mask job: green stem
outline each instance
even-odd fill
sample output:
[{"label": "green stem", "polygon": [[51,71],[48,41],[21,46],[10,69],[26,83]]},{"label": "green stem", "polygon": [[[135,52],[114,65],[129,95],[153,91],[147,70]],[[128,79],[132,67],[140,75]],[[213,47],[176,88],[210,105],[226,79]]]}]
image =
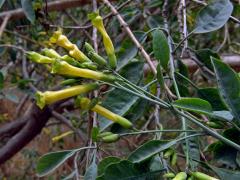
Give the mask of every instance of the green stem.
[{"label": "green stem", "polygon": [[209,134],[219,140],[227,144],[228,145],[233,147],[239,151],[240,151],[240,145],[239,145],[232,141],[228,139],[216,132],[204,125],[200,122],[199,122],[197,118],[194,118],[189,116],[177,109],[174,109],[175,112],[181,116],[182,116],[189,120],[195,124],[200,127],[204,130]]},{"label": "green stem", "polygon": [[170,108],[170,105],[166,103],[163,104],[163,103],[152,99],[144,95],[140,94],[137,93],[126,88],[120,84],[116,82],[115,81],[116,86],[113,87],[115,87],[123,90],[128,92],[132,94],[140,97],[154,103],[159,105],[163,108],[168,109],[166,108]]},{"label": "green stem", "polygon": [[152,94],[140,87],[131,82],[125,78],[123,77],[119,74],[115,72],[115,74],[121,78],[125,83],[126,84],[130,85],[131,86],[132,86],[138,90],[143,92],[144,93],[157,100],[163,104],[165,104],[167,107],[168,104],[164,101]]},{"label": "green stem", "polygon": [[196,84],[195,84],[190,80],[186,77],[180,73],[178,72],[176,72],[174,73],[180,76],[187,81],[197,90],[199,89]]},{"label": "green stem", "polygon": [[187,130],[183,131],[185,130],[173,129],[169,129],[165,130],[150,130],[146,131],[132,132],[120,134],[118,135],[122,136],[135,135],[139,134],[154,133],[163,132],[167,133],[176,132],[203,132],[201,131],[191,130]]}]

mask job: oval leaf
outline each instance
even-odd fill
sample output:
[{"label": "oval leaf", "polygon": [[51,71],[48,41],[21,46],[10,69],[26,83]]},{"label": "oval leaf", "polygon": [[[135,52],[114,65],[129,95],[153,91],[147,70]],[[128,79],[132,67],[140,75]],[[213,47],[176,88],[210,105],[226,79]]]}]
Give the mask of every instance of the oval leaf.
[{"label": "oval leaf", "polygon": [[111,156],[104,158],[98,165],[98,174],[99,176],[103,175],[103,174],[105,170],[110,164],[119,162],[120,160],[121,162],[121,159],[117,157]]},{"label": "oval leaf", "polygon": [[192,31],[195,33],[205,33],[209,32],[214,31],[221,28],[227,22],[231,15],[233,10],[233,6],[231,2],[228,0],[217,0],[213,1],[201,10],[198,15],[196,22],[195,29]]},{"label": "oval leaf", "polygon": [[170,57],[170,52],[169,48],[168,41],[164,33],[160,30],[155,30],[153,33],[153,50],[155,58],[157,59],[163,68],[167,71],[168,69],[168,65]]},{"label": "oval leaf", "polygon": [[[143,173],[138,169],[136,168],[132,162],[125,160],[124,160],[117,163],[112,164],[107,167],[104,174],[104,179],[107,180],[116,180],[129,179],[133,179]],[[143,177],[142,179],[144,179]]]},{"label": "oval leaf", "polygon": [[208,115],[212,115],[212,109],[211,105],[208,101],[198,98],[181,98],[181,99],[174,101],[172,104],[174,107],[183,109],[184,110],[192,111],[194,112]]},{"label": "oval leaf", "polygon": [[23,9],[23,11],[29,21],[33,24],[35,20],[36,19],[34,10],[32,4],[32,0],[21,0],[21,5]]},{"label": "oval leaf", "polygon": [[169,142],[158,140],[151,140],[153,141],[149,141],[142,145],[137,149],[134,151],[129,155],[128,160],[134,162],[134,163],[138,163],[148,159],[149,158],[158,153],[167,149],[175,144],[176,144],[177,141],[173,141]]},{"label": "oval leaf", "polygon": [[52,172],[66,161],[66,160],[74,155],[76,151],[74,150],[66,150],[64,151],[52,152],[44,155],[41,157],[40,158],[38,161],[36,171],[37,169],[37,175],[40,177],[44,176]]},{"label": "oval leaf", "polygon": [[238,76],[228,65],[217,59],[212,57],[212,63],[214,67],[215,72],[219,90],[221,96],[224,101],[235,118],[239,120],[240,122],[240,80]]}]

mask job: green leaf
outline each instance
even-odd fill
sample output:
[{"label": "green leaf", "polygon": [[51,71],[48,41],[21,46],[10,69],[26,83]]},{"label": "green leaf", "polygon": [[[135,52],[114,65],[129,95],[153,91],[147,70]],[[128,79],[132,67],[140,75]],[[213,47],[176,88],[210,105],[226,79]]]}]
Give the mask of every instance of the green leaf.
[{"label": "green leaf", "polygon": [[50,174],[52,172],[65,162],[66,160],[74,155],[76,151],[74,150],[66,150],[64,151],[52,152],[44,155],[41,157],[40,158],[38,161],[36,169],[37,171],[37,175],[40,177]]},{"label": "green leaf", "polygon": [[234,171],[222,168],[219,168],[212,166],[209,165],[210,168],[218,175],[220,179],[225,180],[229,180],[227,179],[232,180],[239,180],[240,175],[240,171]]},{"label": "green leaf", "polygon": [[0,0],[0,8],[1,8],[5,1],[6,0]]},{"label": "green leaf", "polygon": [[160,86],[161,90],[164,90],[164,80],[162,71],[160,63],[157,65],[157,79]]},{"label": "green leaf", "polygon": [[97,171],[97,166],[94,160],[89,167],[88,167],[84,176],[84,180],[95,180],[97,177],[97,173],[98,169]]},{"label": "green leaf", "polygon": [[2,72],[0,72],[0,90],[2,90],[4,86],[4,77]]},{"label": "green leaf", "polygon": [[234,72],[234,70],[224,63],[214,58],[212,58],[212,63],[214,67],[215,72],[219,90],[221,96],[224,101],[228,107],[233,116],[240,121],[240,80],[237,74],[237,73]]},{"label": "green leaf", "polygon": [[128,160],[135,163],[139,163],[148,159],[160,152],[161,152],[176,144],[177,142],[176,140],[170,141],[170,142],[158,140],[153,140],[145,143],[138,148],[129,155]]},{"label": "green leaf", "polygon": [[216,58],[219,59],[220,59],[220,57],[216,52],[209,49],[199,49],[201,50],[196,50],[195,52],[196,56],[200,62],[201,62],[209,69],[213,71],[213,67],[211,63],[211,56]]},{"label": "green leaf", "polygon": [[187,110],[202,114],[208,114],[206,115],[212,114],[212,108],[210,103],[209,102],[199,98],[181,98],[181,99],[174,101],[172,104],[174,107],[184,109],[182,110]]},{"label": "green leaf", "polygon": [[136,58],[135,61],[133,61],[129,63],[121,69],[120,73],[122,76],[135,84],[139,82],[143,77],[143,69],[144,63],[139,61]]},{"label": "green leaf", "polygon": [[231,112],[223,110],[224,111],[213,111],[214,118],[217,118],[222,120],[231,121],[233,120],[233,114],[232,116]]},{"label": "green leaf", "polygon": [[[121,43],[121,46],[116,54],[118,60],[117,71],[121,69],[127,64],[137,55],[138,49],[132,41],[133,40],[127,39]],[[146,38],[145,35],[147,35],[143,32],[134,32],[134,34],[139,41],[144,42]]]},{"label": "green leaf", "polygon": [[[102,103],[103,106],[113,112],[117,114],[122,116],[126,115],[131,108],[136,104],[139,98],[140,97],[138,97],[119,89],[114,89],[108,93],[107,94],[104,101]],[[138,61],[139,62],[132,62],[125,66],[121,71],[121,75],[123,76],[134,83],[138,83],[142,78],[143,74],[143,63]],[[99,117],[100,130],[102,131],[109,127],[109,126],[113,124],[113,122],[103,117]]]},{"label": "green leaf", "polygon": [[155,58],[157,59],[163,68],[167,71],[168,71],[168,65],[170,57],[170,52],[169,48],[168,41],[164,33],[160,30],[155,30],[153,33],[153,50]]},{"label": "green leaf", "polygon": [[[189,157],[191,168],[191,169],[196,170],[197,167],[199,163],[200,159],[200,154],[199,147],[198,138],[196,137],[192,137],[194,138],[189,138],[188,143],[189,153]],[[186,141],[183,141],[182,145],[183,145],[184,152],[186,152],[187,148],[186,150]],[[198,161],[194,161],[197,160],[198,160]]]},{"label": "green leaf", "polygon": [[99,176],[103,175],[105,170],[110,164],[120,162],[121,160],[120,158],[112,156],[111,156],[104,158],[98,165],[98,174]]},{"label": "green leaf", "polygon": [[129,161],[125,160],[123,160],[117,163],[112,164],[107,167],[104,174],[104,179],[107,180],[120,180],[133,178],[131,179],[135,178],[134,177],[139,175],[143,173],[142,172],[134,166],[134,164]]},{"label": "green leaf", "polygon": [[201,88],[197,90],[197,93],[200,98],[205,100],[209,102],[211,105],[213,109],[214,110],[216,111],[225,110],[227,109],[225,104],[223,102],[219,93],[218,89],[216,88],[209,87],[207,88]]},{"label": "green leaf", "polygon": [[23,11],[29,21],[33,24],[36,18],[35,16],[35,12],[33,8],[32,1],[33,0],[21,0],[21,5],[23,9]]},{"label": "green leaf", "polygon": [[214,0],[205,7],[200,11],[197,17],[195,28],[193,31],[195,33],[205,33],[217,30],[221,28],[228,20],[231,15],[233,10],[233,6],[231,2],[228,0]]},{"label": "green leaf", "polygon": [[99,139],[97,137],[99,133],[99,128],[97,127],[93,127],[91,132],[91,136],[93,141],[95,142]]}]

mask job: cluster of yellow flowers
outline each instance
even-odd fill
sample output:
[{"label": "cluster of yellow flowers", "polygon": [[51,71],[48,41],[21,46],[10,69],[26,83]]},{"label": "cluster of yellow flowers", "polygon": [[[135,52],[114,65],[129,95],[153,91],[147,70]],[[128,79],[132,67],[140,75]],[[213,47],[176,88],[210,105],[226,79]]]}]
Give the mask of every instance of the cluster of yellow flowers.
[{"label": "cluster of yellow flowers", "polygon": [[[115,76],[98,71],[97,72],[98,67],[108,66],[107,61],[94,51],[91,45],[85,42],[85,48],[87,52],[87,56],[74,44],[59,30],[59,31],[54,32],[52,37],[50,38],[50,42],[65,49],[69,54],[62,56],[53,49],[49,49],[47,48],[43,49],[42,54],[32,51],[27,52],[27,57],[34,62],[42,64],[46,64],[50,65],[51,73],[56,74],[62,75],[67,77],[84,78],[103,81],[108,82],[113,82],[118,80]],[[37,92],[36,95],[37,104],[41,109],[48,105],[61,100],[92,91],[99,88],[99,83],[97,82],[90,83],[81,85],[76,85],[62,90],[54,91]],[[104,47],[105,47],[108,57],[109,61],[109,65],[112,69],[116,68],[116,58],[112,42],[105,29],[102,21],[102,17],[97,13],[94,13],[89,16],[93,24],[103,36]],[[90,108],[91,100],[85,97],[80,99],[80,105],[82,109],[88,109],[94,111],[112,121],[119,124],[125,128],[132,128],[132,123],[123,117],[116,114],[97,104]]]}]

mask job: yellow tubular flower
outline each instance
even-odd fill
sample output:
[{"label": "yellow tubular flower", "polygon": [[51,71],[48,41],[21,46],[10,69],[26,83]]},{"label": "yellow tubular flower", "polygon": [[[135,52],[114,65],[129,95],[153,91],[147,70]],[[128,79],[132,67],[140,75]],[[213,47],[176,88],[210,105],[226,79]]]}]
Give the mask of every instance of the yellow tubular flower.
[{"label": "yellow tubular flower", "polygon": [[61,47],[62,47],[68,51],[70,55],[71,56],[80,61],[81,62],[91,62],[91,61],[85,54],[80,51],[76,45],[71,43],[65,35],[62,35],[61,31],[55,31],[52,37],[50,38],[50,42],[54,44],[56,44]]},{"label": "yellow tubular flower", "polygon": [[80,51],[76,45],[73,45],[73,48],[69,51],[69,55],[78,60],[81,62],[90,62],[89,58],[83,53]]},{"label": "yellow tubular flower", "polygon": [[65,137],[74,133],[73,131],[68,131],[60,135],[56,136],[52,138],[52,142],[57,142]]},{"label": "yellow tubular flower", "polygon": [[104,73],[91,70],[87,69],[78,68],[71,65],[63,61],[55,61],[55,63],[53,64],[51,73],[55,73],[63,75],[66,75],[76,77],[80,77],[92,79],[96,80],[100,80],[108,82],[112,82],[116,80],[116,77],[111,75],[104,74]]},{"label": "yellow tubular flower", "polygon": [[101,34],[103,38],[104,47],[105,47],[107,54],[109,59],[110,67],[115,68],[116,68],[117,64],[117,61],[113,44],[109,36],[106,31],[105,27],[104,26],[102,17],[100,16],[98,12],[90,14],[88,16],[92,23],[94,27],[98,28],[97,29]]},{"label": "yellow tubular flower", "polygon": [[60,55],[53,49],[44,48],[42,51],[44,55],[49,57],[52,58],[59,58],[60,60],[61,56],[62,55]]},{"label": "yellow tubular flower", "polygon": [[28,51],[27,54],[27,56],[31,61],[42,64],[47,64],[55,62],[55,60],[49,57],[45,56],[42,55],[33,51]]},{"label": "yellow tubular flower", "polygon": [[[95,112],[112,121],[119,124],[123,127],[126,128],[130,128],[132,127],[132,123],[128,120],[125,118],[114,113],[103,107],[99,105],[96,105],[90,109]],[[82,98],[80,103],[81,107],[81,108],[86,109],[89,107],[91,101],[89,100],[91,99],[86,98]]]},{"label": "yellow tubular flower", "polygon": [[57,91],[50,91],[42,92],[38,91],[36,94],[37,105],[42,109],[46,106],[44,105],[48,105],[58,101],[61,100],[68,98],[84,93],[86,93],[93,90],[97,89],[100,86],[96,83],[92,83],[88,84],[75,86],[61,90]]}]

